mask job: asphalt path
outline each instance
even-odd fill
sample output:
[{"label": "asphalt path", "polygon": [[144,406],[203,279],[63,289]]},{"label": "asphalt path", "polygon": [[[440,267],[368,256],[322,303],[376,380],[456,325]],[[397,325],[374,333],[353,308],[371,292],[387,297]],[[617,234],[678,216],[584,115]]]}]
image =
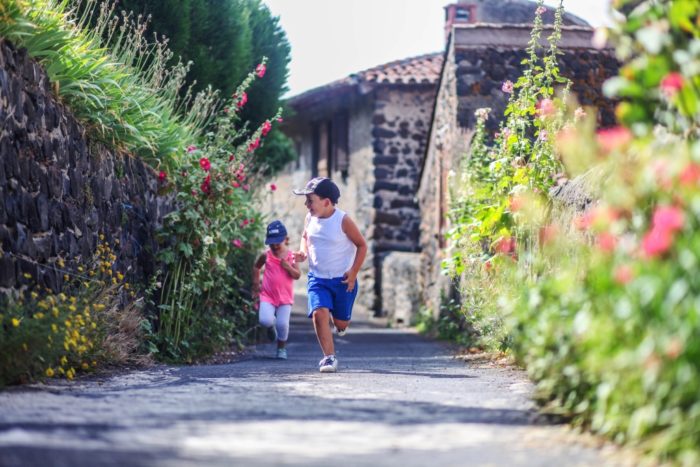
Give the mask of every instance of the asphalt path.
[{"label": "asphalt path", "polygon": [[71,382],[59,381],[0,391],[0,465],[5,466],[386,466],[452,466],[495,465],[520,466],[617,465],[610,448],[597,446],[585,437],[572,435],[566,426],[553,424],[538,416],[530,399],[532,387],[521,370],[470,363],[455,358],[450,348],[408,330],[389,329],[368,321],[356,320],[344,338],[335,337],[340,372],[333,374],[319,374],[317,364],[321,356],[310,321],[302,314],[294,312],[287,361],[274,359],[274,343],[259,344],[234,363],[198,366],[163,366],[106,376],[94,376]]}]

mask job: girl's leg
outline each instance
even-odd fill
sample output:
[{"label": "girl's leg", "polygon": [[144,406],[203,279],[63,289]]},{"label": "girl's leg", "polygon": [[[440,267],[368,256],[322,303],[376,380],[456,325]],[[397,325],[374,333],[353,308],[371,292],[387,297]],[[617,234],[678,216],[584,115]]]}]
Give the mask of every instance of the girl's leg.
[{"label": "girl's leg", "polygon": [[261,301],[259,307],[259,321],[260,325],[267,328],[271,327],[275,325],[275,308],[272,304],[267,302]]},{"label": "girl's leg", "polygon": [[276,311],[276,325],[278,337],[278,347],[282,349],[285,345],[288,338],[290,325],[289,327],[292,305],[280,305]]}]

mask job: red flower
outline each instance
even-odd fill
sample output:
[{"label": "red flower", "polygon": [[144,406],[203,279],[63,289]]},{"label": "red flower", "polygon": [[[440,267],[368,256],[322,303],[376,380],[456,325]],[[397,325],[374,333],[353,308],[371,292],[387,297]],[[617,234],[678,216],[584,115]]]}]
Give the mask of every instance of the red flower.
[{"label": "red flower", "polygon": [[232,185],[234,188],[238,188],[240,187],[240,183],[236,181],[234,181],[233,180]]},{"label": "red flower", "polygon": [[247,102],[247,93],[245,92],[243,92],[237,105],[238,108],[242,108]]},{"label": "red flower", "polygon": [[539,237],[541,244],[547,244],[555,240],[559,233],[559,229],[555,224],[551,224],[541,228],[539,233]]},{"label": "red flower", "polygon": [[632,140],[633,136],[629,129],[621,126],[599,130],[597,133],[597,140],[598,144],[604,152],[608,153],[621,148],[626,145]]},{"label": "red flower", "polygon": [[672,98],[677,92],[681,90],[684,84],[684,78],[680,73],[676,72],[671,72],[663,78],[660,84],[660,89],[663,95],[668,98]]},{"label": "red flower", "polygon": [[274,183],[271,183],[269,189],[270,187],[270,191],[276,191],[277,187]]},{"label": "red flower", "polygon": [[676,207],[670,206],[663,207],[658,207],[655,211],[653,217],[653,227],[671,232],[682,229],[684,222],[684,214],[682,210]]},{"label": "red flower", "polygon": [[193,145],[191,145],[187,147],[187,152],[189,153],[193,152],[197,150],[197,147]]},{"label": "red flower", "polygon": [[266,65],[262,63],[256,67],[255,72],[258,77],[259,78],[263,78],[264,74],[265,76],[266,69]]},{"label": "red flower", "polygon": [[229,112],[229,107],[225,107],[223,110],[224,113],[228,114]]},{"label": "red flower", "polygon": [[201,168],[205,171],[209,171],[211,167],[211,164],[207,157],[201,157],[199,161]]},{"label": "red flower", "polygon": [[278,123],[282,123],[283,122],[283,118],[282,117],[278,117],[277,120]]},{"label": "red flower", "polygon": [[162,171],[160,171],[158,177],[160,182],[165,182],[167,178],[167,176],[166,172]]},{"label": "red flower", "polygon": [[256,221],[254,220],[256,219],[253,218],[249,219],[250,224],[251,223],[253,223]]},{"label": "red flower", "polygon": [[616,268],[613,276],[615,281],[620,284],[624,285],[628,283],[632,280],[633,276],[633,271],[629,266],[625,265],[621,265]]},{"label": "red flower", "polygon": [[239,239],[236,239],[232,240],[232,243],[235,247],[240,248],[242,247],[242,241]]},{"label": "red flower", "polygon": [[500,239],[496,244],[495,247],[496,252],[501,253],[510,253],[515,252],[516,246],[516,241],[514,237],[510,237]]},{"label": "red flower", "polygon": [[248,152],[252,152],[258,148],[260,144],[260,140],[258,137],[254,142],[250,143],[250,144],[248,148]]},{"label": "red flower", "polygon": [[537,112],[541,117],[545,117],[551,115],[555,112],[556,108],[555,109],[554,102],[550,99],[546,98],[539,101],[536,105]]},{"label": "red flower", "polygon": [[248,225],[249,224],[249,220],[248,219],[244,219],[241,224],[241,227],[244,227]]},{"label": "red flower", "polygon": [[264,138],[268,133],[269,133],[272,128],[272,126],[269,120],[266,120],[263,124],[261,133]]},{"label": "red flower", "polygon": [[642,243],[642,249],[647,257],[654,257],[663,254],[670,248],[672,241],[672,234],[670,231],[655,227],[644,236]]},{"label": "red flower", "polygon": [[201,191],[206,194],[209,194],[211,190],[211,183],[210,185],[211,176],[207,175],[204,180],[200,186]]},{"label": "red flower", "polygon": [[484,263],[484,267],[487,272],[491,271],[491,270],[493,266],[490,260],[488,260]]},{"label": "red flower", "polygon": [[700,180],[700,164],[694,163],[696,162],[691,162],[683,169],[679,177],[680,182],[684,185],[691,186],[696,185]]},{"label": "red flower", "polygon": [[229,162],[233,161],[233,160],[235,156],[232,154],[229,156]]},{"label": "red flower", "polygon": [[597,243],[600,250],[607,253],[613,252],[616,246],[617,241],[616,237],[612,234],[608,232],[603,232],[597,235]]}]

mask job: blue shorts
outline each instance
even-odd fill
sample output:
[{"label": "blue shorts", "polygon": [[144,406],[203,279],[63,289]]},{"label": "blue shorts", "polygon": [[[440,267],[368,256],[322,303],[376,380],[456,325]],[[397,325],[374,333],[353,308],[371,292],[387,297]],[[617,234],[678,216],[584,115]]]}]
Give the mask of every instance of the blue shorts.
[{"label": "blue shorts", "polygon": [[307,286],[308,294],[308,317],[312,317],[314,311],[319,308],[328,308],[335,319],[346,321],[351,320],[352,309],[358,290],[358,281],[356,280],[354,288],[352,292],[347,292],[347,284],[342,283],[343,277],[327,279],[315,277],[313,274],[309,273]]}]

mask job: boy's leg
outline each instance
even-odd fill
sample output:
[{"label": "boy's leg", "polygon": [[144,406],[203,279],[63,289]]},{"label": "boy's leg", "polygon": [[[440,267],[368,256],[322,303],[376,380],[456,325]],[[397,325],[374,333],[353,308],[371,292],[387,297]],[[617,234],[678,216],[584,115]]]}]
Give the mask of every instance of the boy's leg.
[{"label": "boy's leg", "polygon": [[335,286],[333,316],[333,323],[339,334],[342,336],[350,323],[354,302],[357,295],[359,285],[357,280],[355,286],[352,292],[347,292],[347,286],[339,280]]},{"label": "boy's leg", "polygon": [[315,330],[319,343],[324,355],[334,355],[334,346],[332,333],[328,325],[330,314],[329,309],[324,307],[314,309],[312,317]]}]

